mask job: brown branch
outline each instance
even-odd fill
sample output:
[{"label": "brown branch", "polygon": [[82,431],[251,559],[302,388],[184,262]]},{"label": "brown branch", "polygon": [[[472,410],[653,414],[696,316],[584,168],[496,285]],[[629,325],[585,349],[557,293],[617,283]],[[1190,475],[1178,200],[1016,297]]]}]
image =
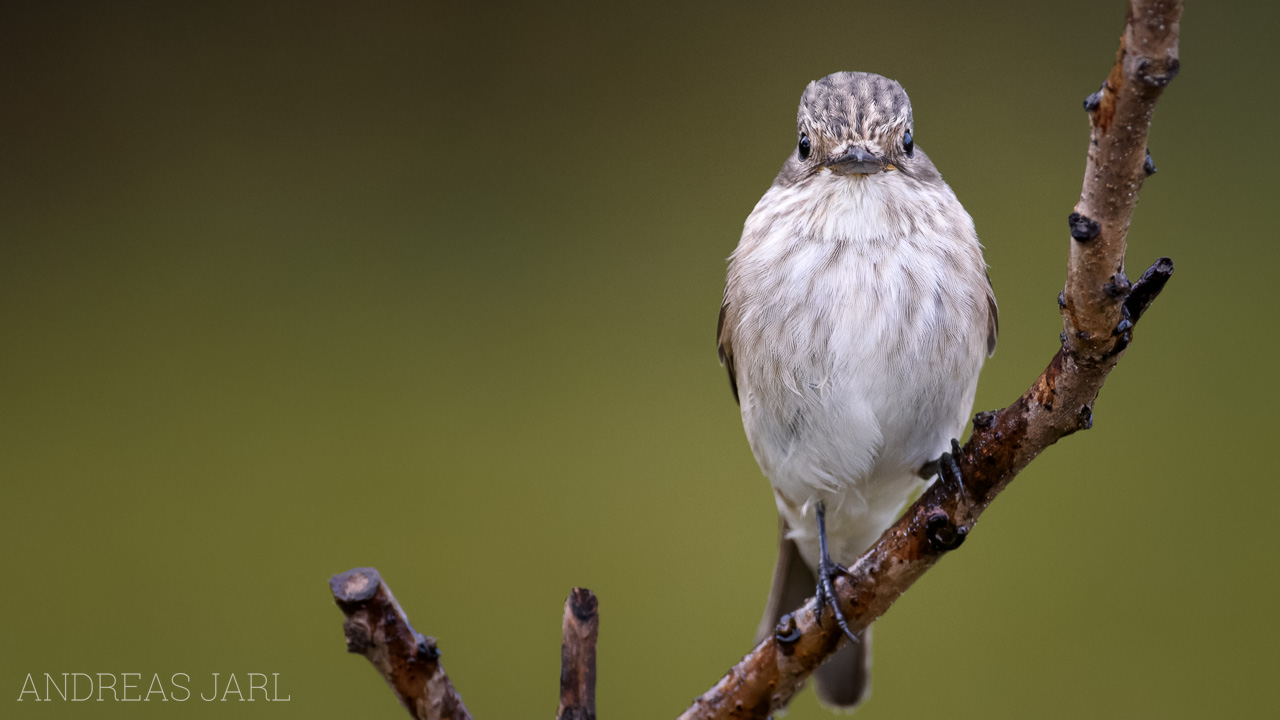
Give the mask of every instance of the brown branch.
[{"label": "brown branch", "polygon": [[561,658],[560,703],[557,715],[558,720],[595,720],[596,645],[598,634],[598,602],[596,596],[588,589],[575,587],[566,600],[563,617]]},{"label": "brown branch", "polygon": [[[1131,0],[1116,62],[1101,90],[1086,100],[1092,127],[1082,194],[1069,220],[1071,235],[1066,286],[1060,298],[1065,326],[1061,349],[1024,395],[1001,411],[977,414],[973,432],[964,449],[954,448],[964,484],[938,481],[836,583],[838,599],[853,631],[865,629],[945,553],[959,546],[982,512],[1019,471],[1056,440],[1091,426],[1093,405],[1105,379],[1131,341],[1133,326],[1173,273],[1172,261],[1162,257],[1132,286],[1124,274],[1125,239],[1138,194],[1147,173],[1155,171],[1146,151],[1146,136],[1156,100],[1178,71],[1178,36],[1182,7],[1181,0]],[[804,607],[782,619],[779,632],[759,644],[681,716],[683,720],[719,718],[764,718],[787,705],[813,670],[845,640],[828,611],[820,624],[812,598]]]},{"label": "brown branch", "polygon": [[415,720],[471,720],[471,716],[447,676],[440,662],[440,653],[434,638],[423,636],[414,630],[388,587],[374,568],[357,568],[331,577],[330,587],[335,601],[346,617],[344,629],[348,651],[364,655],[384,678]]}]

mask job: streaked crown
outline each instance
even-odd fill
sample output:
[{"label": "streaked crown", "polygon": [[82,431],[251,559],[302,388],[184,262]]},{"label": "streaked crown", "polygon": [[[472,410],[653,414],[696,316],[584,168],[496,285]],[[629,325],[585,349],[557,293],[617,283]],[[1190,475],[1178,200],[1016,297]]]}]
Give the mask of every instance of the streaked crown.
[{"label": "streaked crown", "polygon": [[856,72],[839,72],[810,83],[802,95],[797,120],[798,132],[807,133],[820,150],[856,141],[882,149],[890,143],[899,144],[904,131],[911,129],[913,120],[910,100],[899,82],[872,73]]}]

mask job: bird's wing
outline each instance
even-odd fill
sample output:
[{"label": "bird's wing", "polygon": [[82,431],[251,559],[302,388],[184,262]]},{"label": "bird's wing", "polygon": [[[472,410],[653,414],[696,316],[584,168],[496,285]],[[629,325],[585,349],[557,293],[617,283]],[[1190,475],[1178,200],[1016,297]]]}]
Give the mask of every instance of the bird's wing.
[{"label": "bird's wing", "polygon": [[721,364],[726,368],[732,393],[736,402],[740,402],[739,398],[733,354],[732,341],[733,330],[736,325],[736,312],[726,297],[723,302],[720,310],[717,331],[718,354]]},{"label": "bird's wing", "polygon": [[999,328],[998,309],[993,287],[990,278],[989,273],[987,273],[987,287],[986,298],[988,311],[987,326],[987,349],[988,357],[993,355],[996,347]]}]

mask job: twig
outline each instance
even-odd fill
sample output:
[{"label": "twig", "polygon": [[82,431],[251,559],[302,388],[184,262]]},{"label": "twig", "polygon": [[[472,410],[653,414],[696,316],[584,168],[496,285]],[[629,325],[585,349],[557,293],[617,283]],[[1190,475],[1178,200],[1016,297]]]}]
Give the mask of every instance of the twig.
[{"label": "twig", "polygon": [[374,568],[357,568],[331,577],[330,587],[335,601],[346,617],[344,629],[348,651],[364,655],[384,678],[415,720],[471,720],[471,716],[447,676],[440,662],[440,653],[434,638],[423,636],[413,629],[391,591]]},{"label": "twig", "polygon": [[[1132,286],[1124,275],[1125,238],[1138,193],[1152,164],[1147,162],[1146,137],[1155,102],[1179,69],[1178,37],[1182,6],[1181,0],[1130,0],[1125,29],[1114,65],[1102,89],[1086,100],[1092,127],[1082,194],[1069,220],[1071,237],[1066,288],[1060,296],[1065,328],[1061,349],[1024,395],[1003,410],[977,414],[968,444],[954,450],[963,478],[963,489],[955,482],[936,482],[836,583],[838,599],[853,631],[865,629],[946,552],[959,546],[981,513],[1018,472],[1056,440],[1092,425],[1092,406],[1104,381],[1131,340],[1133,326],[1173,273],[1172,261],[1162,257]],[[787,705],[811,672],[844,641],[829,612],[821,624],[814,613],[823,611],[812,600],[782,621],[787,631],[765,639],[682,715],[682,720],[721,718],[764,718]]]},{"label": "twig", "polygon": [[598,602],[596,596],[588,589],[575,587],[566,600],[563,617],[562,634],[560,693],[560,703],[557,715],[558,720],[595,720],[596,645],[598,634]]}]

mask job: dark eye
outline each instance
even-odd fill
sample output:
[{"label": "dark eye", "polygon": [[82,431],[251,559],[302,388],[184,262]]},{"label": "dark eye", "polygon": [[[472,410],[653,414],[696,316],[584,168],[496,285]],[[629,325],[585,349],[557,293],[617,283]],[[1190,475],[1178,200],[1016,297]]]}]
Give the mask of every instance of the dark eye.
[{"label": "dark eye", "polygon": [[903,139],[903,147],[905,152],[908,157],[912,157],[914,147],[913,138],[910,130],[907,130]]},{"label": "dark eye", "polygon": [[810,154],[811,148],[810,140],[804,133],[800,137],[798,144],[798,153],[801,160],[807,160]]}]

